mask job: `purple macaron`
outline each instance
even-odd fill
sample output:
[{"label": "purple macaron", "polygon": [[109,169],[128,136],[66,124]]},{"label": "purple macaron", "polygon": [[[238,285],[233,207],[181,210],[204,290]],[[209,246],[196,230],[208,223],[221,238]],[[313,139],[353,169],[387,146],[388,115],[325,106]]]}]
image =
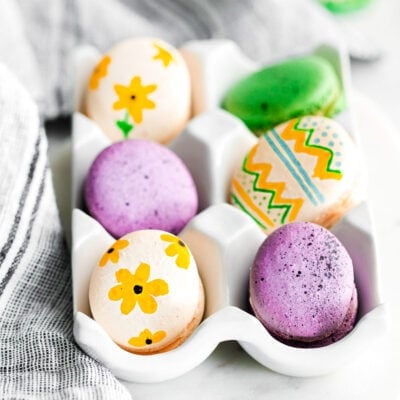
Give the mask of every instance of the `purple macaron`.
[{"label": "purple macaron", "polygon": [[345,248],[333,234],[323,227],[310,223],[299,222],[286,225],[273,232],[264,242],[258,251],[250,273],[250,302],[256,316],[274,336],[289,344],[303,343],[307,347],[323,346],[338,340],[348,333],[354,326],[358,303],[352,261]]},{"label": "purple macaron", "polygon": [[128,233],[142,229],[158,229],[177,234],[197,212],[198,198],[195,185],[188,169],[177,155],[167,148],[157,143],[149,141],[133,139],[114,143],[102,151],[96,158],[91,166],[85,181],[84,194],[87,207],[90,214],[111,234],[118,239]]}]

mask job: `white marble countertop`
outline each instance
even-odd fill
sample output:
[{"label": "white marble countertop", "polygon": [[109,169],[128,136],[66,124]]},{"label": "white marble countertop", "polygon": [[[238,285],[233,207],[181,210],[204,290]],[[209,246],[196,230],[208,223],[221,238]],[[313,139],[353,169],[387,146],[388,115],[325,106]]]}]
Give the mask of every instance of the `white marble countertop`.
[{"label": "white marble countertop", "polygon": [[[400,171],[400,130],[393,122],[400,111],[399,91],[400,87],[400,0],[377,0],[372,7],[354,18],[356,26],[382,47],[384,57],[373,63],[352,63],[353,87],[368,96],[356,96],[355,108],[360,130],[365,139],[364,146],[370,177],[370,197],[376,225],[382,264],[382,284],[385,300],[391,305],[392,329],[384,348],[371,357],[360,360],[332,375],[308,379],[292,378],[269,371],[250,358],[236,343],[225,343],[219,346],[208,360],[191,372],[175,380],[157,384],[126,384],[134,398],[152,399],[161,395],[165,399],[185,399],[189,396],[193,399],[256,399],[260,398],[305,400],[310,399],[361,399],[365,400],[386,399],[400,399],[400,387],[396,371],[400,356],[400,341],[394,339],[400,337],[400,317],[397,311],[400,306],[400,291],[396,288],[400,278],[397,249],[400,236],[400,210],[397,205],[400,199],[400,183],[391,181]],[[50,159],[52,163],[57,159],[60,149],[69,142],[69,126],[64,121],[50,124],[47,129],[50,145]],[[66,198],[68,185],[58,186],[55,178],[57,196]],[[66,173],[55,168],[53,174]]]},{"label": "white marble countertop", "polygon": [[393,117],[400,113],[400,95],[399,97],[400,86],[400,0],[375,0],[371,7],[362,12],[358,15],[350,16],[346,19],[352,18],[356,27],[382,49],[382,58],[372,63],[352,62],[353,83],[354,87],[367,95],[378,103],[383,110]]}]

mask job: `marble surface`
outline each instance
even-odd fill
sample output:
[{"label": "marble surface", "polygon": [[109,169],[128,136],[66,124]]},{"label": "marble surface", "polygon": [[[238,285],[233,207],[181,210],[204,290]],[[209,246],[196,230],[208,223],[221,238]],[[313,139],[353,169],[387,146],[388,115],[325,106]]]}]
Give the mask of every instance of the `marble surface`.
[{"label": "marble surface", "polygon": [[[392,183],[400,170],[400,130],[391,122],[400,111],[399,91],[400,87],[400,48],[398,41],[400,34],[400,2],[396,0],[377,0],[372,7],[354,18],[355,25],[382,48],[384,57],[373,63],[352,63],[353,86],[368,96],[355,96],[355,109],[363,139],[363,146],[367,161],[370,178],[370,197],[375,220],[382,267],[382,283],[385,299],[391,306],[392,329],[385,346],[373,355],[359,360],[335,374],[323,377],[306,379],[292,378],[269,371],[250,358],[236,343],[222,343],[208,360],[189,373],[175,380],[152,385],[124,383],[135,398],[152,399],[162,394],[164,399],[185,399],[189,396],[194,399],[256,399],[260,398],[287,399],[361,399],[366,400],[379,399],[400,399],[400,388],[396,371],[400,356],[400,343],[394,339],[400,337],[400,318],[397,310],[400,306],[400,291],[396,288],[400,278],[398,264],[398,242],[400,238],[400,211],[397,205],[400,199],[400,185]],[[68,157],[70,127],[67,120],[50,123],[47,127],[50,144],[50,160],[53,170],[57,199],[62,205],[61,212],[64,218],[68,219],[69,186],[68,181],[68,163],[60,163],[60,157]]]},{"label": "marble surface", "polygon": [[398,115],[400,111],[400,99],[399,95],[400,85],[400,47],[399,43],[400,33],[400,0],[374,0],[368,8],[358,14],[352,14],[343,18],[357,29],[372,46],[378,46],[382,53],[382,57],[373,63],[352,62],[353,83],[354,87],[358,89],[373,99],[390,115]]}]

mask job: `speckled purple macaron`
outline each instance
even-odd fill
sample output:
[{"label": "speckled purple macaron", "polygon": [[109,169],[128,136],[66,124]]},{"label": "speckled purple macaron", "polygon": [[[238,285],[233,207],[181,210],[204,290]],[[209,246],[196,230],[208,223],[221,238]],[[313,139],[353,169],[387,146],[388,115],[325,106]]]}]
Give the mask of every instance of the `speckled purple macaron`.
[{"label": "speckled purple macaron", "polygon": [[282,339],[310,343],[323,340],[332,337],[336,340],[344,335],[353,327],[357,308],[357,295],[352,294],[355,289],[352,260],[344,247],[334,235],[323,227],[310,223],[299,222],[286,225],[278,229],[267,238],[259,249],[250,273],[250,302],[256,316],[274,336]]},{"label": "speckled purple macaron", "polygon": [[89,212],[111,234],[117,238],[134,231],[141,229],[158,229],[177,234],[196,213],[198,205],[198,198],[196,188],[192,178],[188,170],[181,160],[169,149],[159,144],[149,141],[132,139],[118,142],[111,145],[100,153],[91,166],[85,182],[84,192],[86,204]]},{"label": "speckled purple macaron", "polygon": [[358,308],[358,295],[356,287],[354,287],[352,296],[348,310],[344,319],[340,327],[336,331],[326,338],[312,342],[306,342],[291,340],[286,340],[273,335],[275,337],[282,342],[289,345],[294,347],[307,348],[314,348],[326,346],[334,343],[338,341],[347,335],[354,327],[356,319]]}]

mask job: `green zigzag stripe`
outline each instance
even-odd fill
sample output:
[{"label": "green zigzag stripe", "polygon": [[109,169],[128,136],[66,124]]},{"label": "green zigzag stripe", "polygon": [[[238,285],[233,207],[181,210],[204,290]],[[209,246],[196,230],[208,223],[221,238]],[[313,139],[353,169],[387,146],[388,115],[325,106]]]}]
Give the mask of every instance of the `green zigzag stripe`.
[{"label": "green zigzag stripe", "polygon": [[274,209],[283,209],[285,210],[281,218],[281,224],[284,224],[287,216],[290,211],[292,207],[291,205],[276,205],[272,204],[276,195],[276,191],[268,189],[262,189],[258,187],[257,186],[258,182],[260,178],[260,173],[254,172],[247,169],[246,166],[248,160],[248,156],[246,156],[242,165],[242,170],[246,173],[256,177],[254,181],[253,182],[253,190],[257,192],[269,193],[271,196],[268,203],[267,207],[269,210]]},{"label": "green zigzag stripe", "polygon": [[333,160],[334,153],[331,149],[326,147],[310,143],[313,134],[315,130],[314,128],[300,128],[299,125],[302,119],[300,118],[299,118],[294,127],[295,130],[303,132],[306,132],[307,138],[306,136],[305,146],[312,148],[315,148],[321,150],[327,151],[330,155],[326,169],[326,173],[327,172],[343,175],[342,174],[341,170],[339,170],[331,169],[331,165]]},{"label": "green zigzag stripe", "polygon": [[248,215],[264,230],[266,230],[267,229],[265,225],[252,215],[244,206],[237,197],[233,194],[231,194],[233,202],[239,206],[242,210],[243,211]]}]

